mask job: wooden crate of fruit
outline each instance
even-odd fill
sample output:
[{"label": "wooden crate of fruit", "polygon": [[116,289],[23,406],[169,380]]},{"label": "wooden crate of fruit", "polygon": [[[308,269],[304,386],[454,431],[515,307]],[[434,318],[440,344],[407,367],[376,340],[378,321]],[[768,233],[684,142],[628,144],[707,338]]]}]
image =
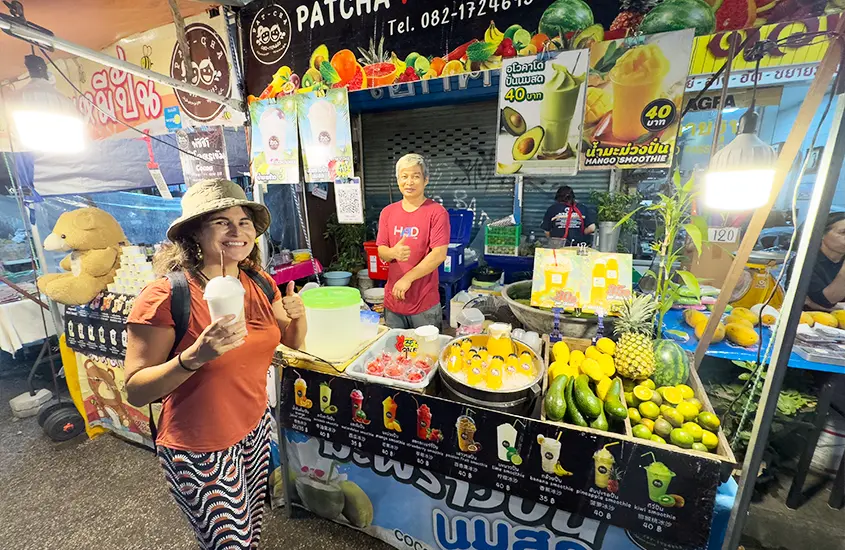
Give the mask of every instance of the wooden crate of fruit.
[{"label": "wooden crate of fruit", "polygon": [[[597,381],[592,379],[586,381],[589,391],[593,394],[591,398],[598,399],[601,403],[601,414],[606,420],[608,425],[606,429],[601,426],[585,426],[577,424],[571,416],[572,412],[568,409],[562,420],[552,420],[546,410],[546,397],[553,382],[551,372],[543,380],[543,402],[541,408],[541,419],[557,425],[582,428],[589,431],[595,430],[600,433],[609,432],[628,436],[632,436],[631,425],[627,415],[618,417],[616,423],[613,418],[605,409],[605,399],[608,395],[610,388],[603,388],[601,393],[602,397],[598,395]],[[591,346],[590,339],[568,338],[563,338],[561,342],[565,343],[569,352],[580,352],[584,354]],[[556,360],[552,351],[554,345],[549,342],[548,336],[544,336],[544,360],[549,368]],[[628,411],[623,392],[619,390],[618,394],[620,410]],[[594,420],[588,417],[583,419],[589,424],[593,424]],[[613,383],[611,377],[607,376],[609,383]],[[617,383],[621,387],[621,380]],[[567,392],[574,391],[567,388]],[[600,378],[597,373],[595,378]],[[569,402],[566,409],[570,408]],[[571,374],[575,374],[574,369]]]}]

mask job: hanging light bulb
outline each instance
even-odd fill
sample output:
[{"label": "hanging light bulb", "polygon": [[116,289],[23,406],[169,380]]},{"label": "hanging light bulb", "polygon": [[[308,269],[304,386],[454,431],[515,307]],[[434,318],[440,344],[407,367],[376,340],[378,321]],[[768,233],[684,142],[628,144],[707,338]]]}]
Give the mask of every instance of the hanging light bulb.
[{"label": "hanging light bulb", "polygon": [[80,152],[84,149],[86,140],[86,124],[70,99],[63,95],[48,80],[46,64],[42,58],[34,54],[26,56],[25,62],[30,75],[30,81],[14,93],[8,107],[8,111],[13,122],[12,131],[20,146],[28,150],[67,154]]}]

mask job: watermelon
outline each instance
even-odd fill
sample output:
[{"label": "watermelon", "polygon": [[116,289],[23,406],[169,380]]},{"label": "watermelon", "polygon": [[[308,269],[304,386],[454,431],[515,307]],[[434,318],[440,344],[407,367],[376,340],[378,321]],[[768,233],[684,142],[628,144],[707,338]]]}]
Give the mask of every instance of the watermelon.
[{"label": "watermelon", "polygon": [[559,35],[565,36],[567,33],[584,29],[594,24],[593,12],[588,4],[582,0],[555,0],[542,14],[539,24],[539,32],[553,38]]},{"label": "watermelon", "polygon": [[642,34],[649,34],[694,28],[696,36],[707,35],[713,33],[716,27],[716,19],[713,11],[709,4],[703,0],[671,0],[663,2],[646,14],[638,29]]},{"label": "watermelon", "polygon": [[687,353],[675,342],[668,340],[656,340],[653,345],[655,369],[652,379],[658,387],[665,386],[675,386],[679,384],[685,384],[689,377],[689,359]]}]

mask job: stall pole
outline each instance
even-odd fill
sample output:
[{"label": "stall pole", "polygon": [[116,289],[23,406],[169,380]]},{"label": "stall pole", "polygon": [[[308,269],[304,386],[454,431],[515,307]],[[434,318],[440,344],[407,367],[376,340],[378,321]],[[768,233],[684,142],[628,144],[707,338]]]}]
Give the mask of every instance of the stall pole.
[{"label": "stall pole", "polygon": [[524,180],[522,175],[516,175],[515,180],[513,215],[515,224],[521,224],[521,218],[523,201],[524,187]]},{"label": "stall pole", "polygon": [[[264,234],[259,237],[258,244],[262,259],[263,258],[265,266],[268,266],[271,259],[269,253],[269,248],[268,244],[269,238],[266,231]],[[264,196],[266,192],[266,184],[259,183],[256,181],[253,186],[253,197],[256,203],[266,206]]]},{"label": "stall pole", "polygon": [[711,342],[722,314],[733,291],[736,286],[772,208],[791,170],[795,158],[799,156],[803,141],[816,113],[839,66],[842,57],[841,38],[845,32],[845,17],[840,17],[830,46],[827,50],[820,64],[815,78],[799,109],[796,121],[793,125],[775,164],[775,175],[770,195],[766,204],[755,210],[744,236],[732,262],[718,298],[713,307],[704,331],[697,345],[694,357],[694,368],[698,369]]},{"label": "stall pole", "polygon": [[13,36],[55,48],[70,54],[87,59],[105,66],[115,68],[152,81],[169,86],[173,88],[226,106],[238,112],[244,113],[243,102],[238,99],[228,98],[189,84],[185,82],[153,71],[147,70],[139,66],[68,41],[22,25],[11,21],[0,19],[0,30],[7,31]]},{"label": "stall pole", "polygon": [[[787,363],[791,352],[810,280],[820,247],[824,229],[845,155],[845,136],[842,136],[843,118],[845,114],[845,96],[841,88],[831,91],[837,95],[836,108],[811,199],[808,216],[805,220],[782,309],[781,322],[777,325],[773,355],[759,402],[748,449],[745,458],[735,505],[731,512],[723,550],[733,550],[738,548],[753,492],[777,405],[780,389],[788,367]],[[788,312],[784,323],[783,312]]]},{"label": "stall pole", "polygon": [[[716,110],[716,118],[713,131],[713,139],[711,145],[710,158],[712,159],[718,149],[719,142],[721,135],[722,115],[723,107],[726,103],[731,73],[732,65],[736,55],[736,50],[738,46],[738,42],[741,40],[738,33],[735,30],[729,37],[729,51],[727,59],[725,63],[725,69],[723,77],[723,83],[720,95],[719,106]],[[753,78],[757,78],[756,72]]]}]

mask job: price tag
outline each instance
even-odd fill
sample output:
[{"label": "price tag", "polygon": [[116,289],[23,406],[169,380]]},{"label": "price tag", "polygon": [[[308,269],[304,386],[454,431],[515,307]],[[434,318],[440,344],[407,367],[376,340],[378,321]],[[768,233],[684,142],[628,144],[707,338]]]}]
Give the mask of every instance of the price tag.
[{"label": "price tag", "polygon": [[648,104],[643,111],[641,118],[642,126],[652,132],[662,131],[672,124],[676,117],[677,111],[674,103],[670,99],[661,98],[653,101]]},{"label": "price tag", "polygon": [[717,243],[730,244],[736,243],[738,241],[740,232],[739,228],[733,227],[708,227],[708,241]]}]

